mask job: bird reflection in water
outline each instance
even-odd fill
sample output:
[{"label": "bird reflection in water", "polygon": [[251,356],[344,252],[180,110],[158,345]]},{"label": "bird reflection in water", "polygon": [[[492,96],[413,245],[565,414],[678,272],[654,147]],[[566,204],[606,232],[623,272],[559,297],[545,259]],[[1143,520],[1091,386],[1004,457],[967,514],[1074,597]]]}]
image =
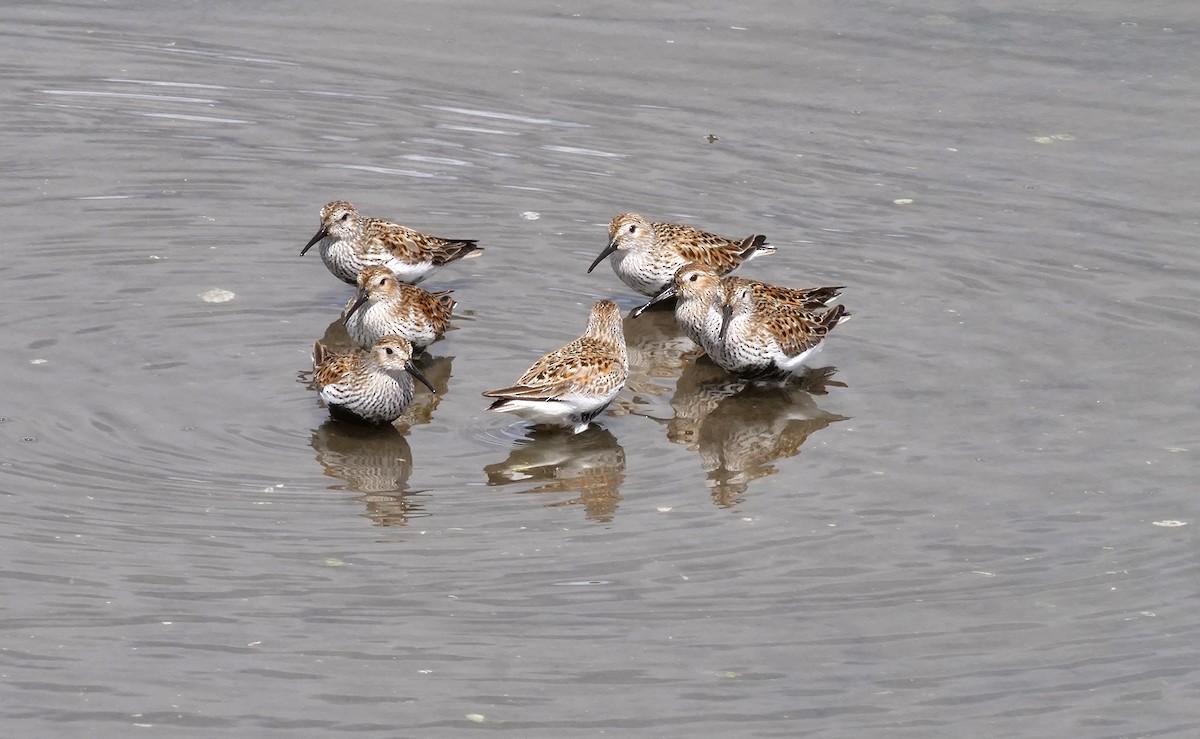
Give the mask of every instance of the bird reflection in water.
[{"label": "bird reflection in water", "polygon": [[651,415],[666,415],[665,401],[659,411],[649,406],[659,397],[668,395],[674,386],[673,380],[679,377],[691,358],[699,354],[701,349],[678,329],[673,310],[673,301],[664,301],[653,306],[636,318],[626,316],[623,323],[629,361],[629,373],[623,394],[613,404],[613,414]]},{"label": "bird reflection in water", "polygon": [[594,425],[578,435],[571,434],[568,430],[539,428],[532,430],[525,439],[519,440],[507,459],[484,467],[489,487],[522,484],[528,485],[521,493],[578,493],[576,497],[551,503],[547,507],[582,505],[586,518],[599,522],[610,522],[621,499],[619,489],[624,480],[626,463],[624,450],[613,435],[603,427]]},{"label": "bird reflection in water", "polygon": [[412,453],[406,438],[393,426],[371,427],[342,422],[330,419],[313,431],[311,443],[325,475],[344,482],[330,487],[334,490],[350,490],[359,494],[355,499],[366,505],[366,516],[380,526],[404,525],[410,518],[423,515],[420,505],[408,498],[408,481],[412,471]]},{"label": "bird reflection in water", "polygon": [[814,369],[789,383],[748,383],[733,377],[705,356],[686,367],[678,382],[671,404],[676,416],[667,423],[668,439],[699,452],[713,501],[717,506],[728,507],[741,503],[751,481],[778,472],[773,461],[796,455],[810,435],[845,417],[827,412],[818,407],[813,396],[826,394],[828,386],[846,386],[832,379],[834,367]]}]

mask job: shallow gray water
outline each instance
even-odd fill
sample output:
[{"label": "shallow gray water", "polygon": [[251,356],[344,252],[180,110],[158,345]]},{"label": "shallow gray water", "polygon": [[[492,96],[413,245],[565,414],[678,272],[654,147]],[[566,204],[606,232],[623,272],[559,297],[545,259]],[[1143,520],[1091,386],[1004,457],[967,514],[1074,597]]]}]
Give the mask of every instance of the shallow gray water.
[{"label": "shallow gray water", "polygon": [[[555,4],[519,3],[10,4],[0,34],[4,335],[0,479],[0,733],[6,736],[450,736],[472,729],[523,737],[1193,736],[1200,732],[1197,355],[1200,290],[1196,156],[1200,10],[1190,3],[882,2]],[[734,235],[763,231],[780,250],[744,273],[793,286],[841,283],[855,319],[838,330],[822,357],[837,370],[804,387],[746,390],[690,355],[668,312],[626,322],[634,369],[616,408],[580,437],[530,432],[508,415],[486,414],[482,390],[512,381],[535,357],[578,334],[593,299],[639,303],[605,266],[585,275],[612,215],[629,209]],[[443,270],[429,284],[455,290],[460,316],[424,366],[445,396],[423,398],[397,433],[366,433],[331,424],[304,382],[311,344],[331,328],[349,291],[300,248],[316,228],[319,206],[336,197],[430,232],[481,239],[486,255]],[[204,303],[210,289],[233,291],[231,302]]]}]

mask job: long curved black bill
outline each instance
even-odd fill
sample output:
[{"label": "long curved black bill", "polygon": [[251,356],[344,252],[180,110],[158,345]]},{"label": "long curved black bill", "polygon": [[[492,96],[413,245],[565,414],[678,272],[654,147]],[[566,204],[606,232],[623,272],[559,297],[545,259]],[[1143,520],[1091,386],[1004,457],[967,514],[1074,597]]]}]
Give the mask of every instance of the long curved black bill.
[{"label": "long curved black bill", "polygon": [[346,314],[343,320],[343,325],[347,325],[352,315],[362,307],[369,299],[369,295],[364,291],[358,298],[346,313]]},{"label": "long curved black bill", "polygon": [[673,283],[670,283],[653,296],[643,305],[635,309],[631,313],[631,317],[635,318],[639,316],[646,310],[653,305],[675,296],[675,288]]},{"label": "long curved black bill", "polygon": [[405,366],[406,370],[415,378],[427,387],[432,393],[436,395],[437,391],[427,378],[418,370],[413,362],[409,361]]},{"label": "long curved black bill", "polygon": [[722,306],[722,319],[719,334],[719,338],[721,342],[725,342],[728,329],[731,319],[733,311],[733,306],[727,303]]},{"label": "long curved black bill", "polygon": [[315,244],[328,236],[328,232],[326,228],[322,227],[309,241],[300,252],[300,255],[303,255]]},{"label": "long curved black bill", "polygon": [[591,273],[595,268],[599,264],[616,250],[616,244],[612,241],[610,241],[603,251],[599,255],[588,268],[587,273]]}]

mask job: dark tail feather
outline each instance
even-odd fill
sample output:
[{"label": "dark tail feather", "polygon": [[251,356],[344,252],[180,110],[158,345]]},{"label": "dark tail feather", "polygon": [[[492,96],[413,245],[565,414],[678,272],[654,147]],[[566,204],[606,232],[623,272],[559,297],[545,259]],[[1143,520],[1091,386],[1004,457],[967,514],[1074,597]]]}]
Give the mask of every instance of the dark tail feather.
[{"label": "dark tail feather", "polygon": [[315,341],[312,353],[313,367],[316,368],[325,362],[331,354],[330,350],[323,344],[319,341]]},{"label": "dark tail feather", "polygon": [[763,251],[764,255],[774,252],[775,248],[766,242],[766,236],[761,234],[756,234],[745,238],[741,243],[741,247],[740,256],[744,259],[748,258],[757,251]]},{"label": "dark tail feather", "polygon": [[477,240],[455,239],[442,239],[446,242],[443,246],[442,252],[439,259],[435,259],[436,263],[443,264],[472,256],[477,256],[482,254],[484,249],[477,244]]},{"label": "dark tail feather", "polygon": [[819,315],[816,319],[816,323],[826,334],[836,326],[850,318],[851,314],[846,310],[844,305],[839,304],[827,311]]},{"label": "dark tail feather", "polygon": [[839,296],[845,286],[828,286],[824,287],[813,288],[807,291],[806,304],[810,305],[814,308],[827,305]]}]

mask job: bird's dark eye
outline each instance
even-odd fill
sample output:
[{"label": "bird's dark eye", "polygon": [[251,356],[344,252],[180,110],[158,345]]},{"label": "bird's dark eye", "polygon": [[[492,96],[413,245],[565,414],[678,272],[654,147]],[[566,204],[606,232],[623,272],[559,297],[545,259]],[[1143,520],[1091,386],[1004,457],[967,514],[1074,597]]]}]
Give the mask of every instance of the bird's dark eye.
[{"label": "bird's dark eye", "polygon": [[348,213],[343,213],[339,220],[344,222],[348,220],[350,214]]},{"label": "bird's dark eye", "polygon": [[636,224],[631,224],[628,228],[628,232],[632,234],[636,232],[637,228]]},{"label": "bird's dark eye", "polygon": [[386,355],[394,355],[394,350],[390,347],[385,348]]},{"label": "bird's dark eye", "polygon": [[698,276],[697,274],[693,274],[689,276],[689,280],[690,282],[694,282],[697,280]]}]

